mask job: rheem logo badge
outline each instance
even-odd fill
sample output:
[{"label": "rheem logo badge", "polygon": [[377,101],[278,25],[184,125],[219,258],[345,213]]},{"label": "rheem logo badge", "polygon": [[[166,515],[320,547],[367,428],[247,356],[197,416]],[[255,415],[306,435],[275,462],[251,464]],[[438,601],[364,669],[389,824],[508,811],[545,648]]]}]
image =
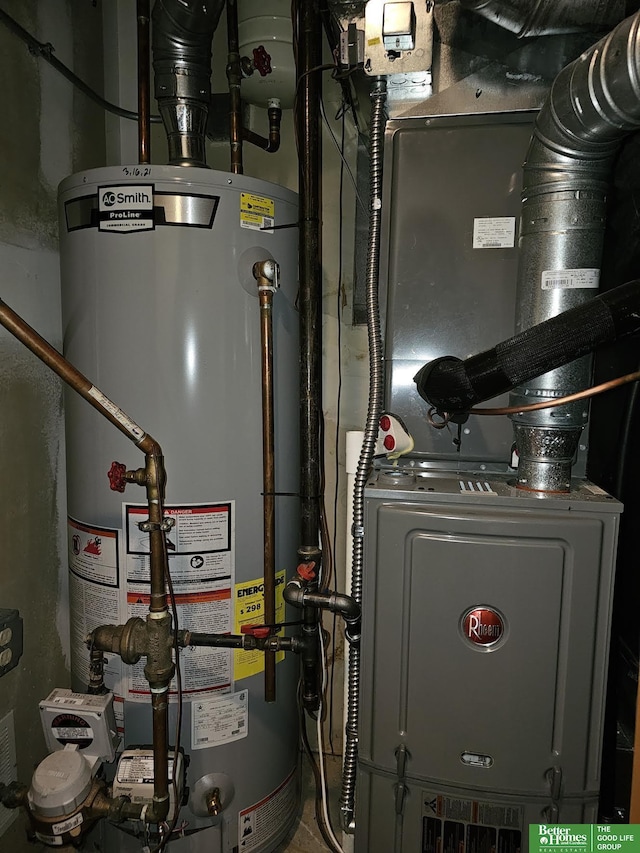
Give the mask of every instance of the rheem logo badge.
[{"label": "rheem logo badge", "polygon": [[462,616],[460,622],[460,630],[465,641],[480,651],[486,651],[493,650],[505,636],[505,619],[495,608],[484,605],[480,605],[469,609]]}]

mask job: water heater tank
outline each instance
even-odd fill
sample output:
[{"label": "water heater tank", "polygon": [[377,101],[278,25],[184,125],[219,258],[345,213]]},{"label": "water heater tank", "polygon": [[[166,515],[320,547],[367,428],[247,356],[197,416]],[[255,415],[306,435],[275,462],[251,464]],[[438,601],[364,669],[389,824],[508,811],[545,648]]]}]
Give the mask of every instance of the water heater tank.
[{"label": "water heater tank", "polygon": [[[254,262],[274,257],[280,267],[280,288],[273,300],[275,421],[277,514],[276,561],[278,590],[296,558],[297,525],[297,400],[296,229],[297,215],[297,197],[286,189],[246,177],[193,168],[134,166],[94,170],[69,177],[59,188],[65,355],[163,446],[167,472],[166,514],[175,522],[167,541],[181,629],[239,633],[243,624],[262,623],[263,558],[260,323],[258,293],[252,270]],[[180,823],[186,834],[178,849],[214,853],[274,850],[289,830],[297,810],[297,766],[296,659],[277,662],[277,702],[264,703],[263,654],[191,647],[181,654],[184,700],[181,743],[188,758],[188,799]],[[147,536],[137,526],[146,516],[144,490],[130,485],[124,495],[110,491],[106,473],[115,459],[134,469],[143,463],[141,452],[80,398],[70,392],[66,400],[72,672],[76,688],[82,689],[88,678],[88,655],[82,639],[98,624],[119,623],[147,611],[149,592]],[[117,722],[127,748],[151,744],[150,700],[141,664],[131,668],[109,655],[105,679],[116,695]],[[101,850],[139,851],[140,840],[104,822]],[[208,796],[217,788],[219,815],[209,815]],[[175,700],[171,707],[170,743],[174,745]],[[278,621],[284,621],[284,605],[277,606]]]}]

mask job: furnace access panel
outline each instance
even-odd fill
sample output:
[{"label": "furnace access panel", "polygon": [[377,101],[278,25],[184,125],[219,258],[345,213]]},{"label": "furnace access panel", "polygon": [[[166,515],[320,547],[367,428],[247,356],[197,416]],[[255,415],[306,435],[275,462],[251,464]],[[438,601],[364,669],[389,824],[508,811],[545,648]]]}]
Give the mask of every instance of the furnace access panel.
[{"label": "furnace access panel", "polygon": [[[592,484],[581,482],[570,495],[541,498],[515,489],[506,478],[479,479],[476,475],[415,476],[407,471],[381,473],[366,491],[366,541],[363,615],[360,758],[360,828],[366,823],[369,836],[361,850],[389,850],[382,840],[391,827],[402,825],[403,850],[428,852],[436,821],[459,823],[456,833],[504,831],[498,850],[514,853],[527,840],[514,837],[534,821],[589,822],[595,814],[599,785],[601,738],[615,546],[621,505]],[[393,794],[403,784],[401,804]],[[478,847],[469,835],[467,850]]]}]

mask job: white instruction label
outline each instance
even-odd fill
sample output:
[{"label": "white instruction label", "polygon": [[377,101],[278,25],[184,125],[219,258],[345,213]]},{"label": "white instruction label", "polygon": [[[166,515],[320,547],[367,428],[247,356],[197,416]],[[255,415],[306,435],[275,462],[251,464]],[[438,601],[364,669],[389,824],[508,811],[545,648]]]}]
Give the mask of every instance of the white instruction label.
[{"label": "white instruction label", "polygon": [[[235,510],[233,500],[202,504],[171,504],[164,507],[165,517],[173,521],[173,525],[166,535],[166,540],[180,628],[195,632],[230,634],[233,629],[232,607],[235,576]],[[146,617],[150,601],[150,569],[149,536],[138,528],[148,517],[148,507],[144,505],[123,504],[124,552],[124,572],[126,576],[126,618]],[[186,701],[196,701],[206,694],[231,692],[233,687],[233,657],[231,649],[201,646],[185,648],[180,655],[183,695]],[[144,674],[144,660],[127,669],[128,685],[127,700],[149,702],[150,688]],[[175,678],[170,687],[170,699],[178,696]]]},{"label": "white instruction label", "polygon": [[596,289],[599,287],[600,273],[600,269],[569,269],[567,270],[548,270],[542,272],[541,283],[541,289],[545,290],[560,289]]},{"label": "white instruction label", "polygon": [[474,218],[473,237],[473,249],[501,248],[513,248],[515,244],[515,237],[516,221],[515,217],[486,217],[484,218]]},{"label": "white instruction label", "polygon": [[242,739],[248,735],[248,690],[243,690],[233,694],[204,698],[194,702],[192,706],[192,739],[193,749],[200,749],[223,744]]},{"label": "white instruction label", "polygon": [[96,387],[92,386],[87,393],[100,404],[102,408],[108,411],[112,416],[131,436],[137,440],[143,439],[145,432],[114,403]]}]

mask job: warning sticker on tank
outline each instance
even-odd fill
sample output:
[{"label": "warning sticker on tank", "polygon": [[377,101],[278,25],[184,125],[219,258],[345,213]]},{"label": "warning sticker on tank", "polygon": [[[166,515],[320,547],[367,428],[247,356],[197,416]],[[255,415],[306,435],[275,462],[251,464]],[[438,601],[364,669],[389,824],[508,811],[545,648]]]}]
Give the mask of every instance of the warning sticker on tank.
[{"label": "warning sticker on tank", "polygon": [[235,741],[247,737],[248,733],[248,690],[243,690],[235,693],[197,699],[192,705],[192,749],[201,749]]},{"label": "warning sticker on tank", "polygon": [[469,853],[480,850],[494,850],[503,853],[517,853],[521,850],[524,813],[523,806],[490,801],[485,801],[450,796],[430,790],[422,790],[422,844],[421,853],[440,853],[444,850],[454,850],[458,853]]},{"label": "warning sticker on tank", "polygon": [[[263,577],[255,580],[235,585],[235,610],[234,633],[240,634],[244,625],[264,625],[264,590]],[[264,651],[253,651],[235,650],[234,675],[236,681],[264,671]],[[276,573],[276,624],[284,621],[285,606],[283,596],[285,581],[285,570]],[[276,663],[284,659],[284,652],[277,652],[276,657]]]},{"label": "warning sticker on tank", "polygon": [[482,218],[474,218],[473,231],[473,249],[513,248],[515,244],[515,236],[516,222],[515,217],[486,217]]},{"label": "warning sticker on tank", "polygon": [[[170,571],[174,588],[179,628],[196,632],[226,634],[232,631],[232,592],[235,573],[235,506],[233,501],[216,503],[165,505],[165,517],[174,523],[166,535]],[[124,567],[126,578],[126,619],[136,616],[146,618],[150,597],[149,535],[139,529],[139,524],[147,519],[147,505],[123,504],[124,550]],[[189,701],[211,691],[229,691],[232,687],[232,654],[227,648],[190,647],[181,651],[180,662],[184,697]],[[127,669],[128,683],[125,698],[134,701],[148,701],[149,689],[141,663]],[[176,687],[175,678],[170,687],[170,695],[175,699]]]},{"label": "warning sticker on tank", "polygon": [[[73,615],[71,622],[71,648],[72,672],[85,684],[89,684],[89,657],[85,638],[97,627],[104,624],[118,624],[121,620],[120,562],[119,553],[119,532],[114,529],[87,524],[68,517],[68,555],[70,611]],[[105,654],[106,663],[104,677],[107,689],[118,690],[121,674],[120,658],[116,655]]]},{"label": "warning sticker on tank", "polygon": [[274,200],[270,198],[242,192],[240,199],[240,227],[245,228],[273,233],[273,228],[275,221],[275,205]]},{"label": "warning sticker on tank", "polygon": [[98,188],[98,210],[99,230],[120,233],[129,233],[138,231],[153,230],[155,226],[154,219],[154,188],[152,184],[144,184],[138,185],[126,184]]},{"label": "warning sticker on tank", "polygon": [[600,275],[600,269],[588,269],[547,270],[542,272],[541,281],[541,290],[568,289],[596,289],[599,287]]},{"label": "warning sticker on tank", "polygon": [[271,794],[258,803],[240,812],[238,816],[238,849],[244,853],[266,844],[269,840],[274,839],[281,834],[297,810],[297,789],[295,767],[282,785]]}]

